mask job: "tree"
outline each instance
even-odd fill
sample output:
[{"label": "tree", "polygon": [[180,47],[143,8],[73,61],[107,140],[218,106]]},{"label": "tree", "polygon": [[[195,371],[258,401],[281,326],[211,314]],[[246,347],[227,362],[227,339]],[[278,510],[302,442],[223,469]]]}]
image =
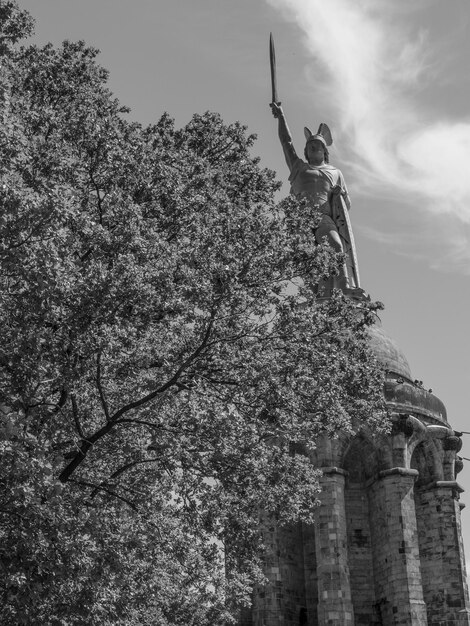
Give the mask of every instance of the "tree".
[{"label": "tree", "polygon": [[107,74],[96,62],[97,51],[82,43],[18,47],[14,44],[31,31],[31,20],[12,2],[2,0],[2,84],[0,260],[1,264],[0,435],[2,497],[0,507],[3,624],[228,624],[238,604],[248,598],[253,581],[259,578],[260,539],[257,530],[260,509],[282,522],[312,519],[311,503],[318,494],[317,470],[293,448],[300,441],[313,447],[319,434],[353,429],[358,423],[384,429],[382,374],[367,349],[366,327],[372,322],[375,305],[357,307],[339,294],[325,303],[316,300],[314,284],[337,270],[341,259],[326,247],[314,244],[312,217],[308,207],[289,198],[275,205],[279,182],[249,153],[255,139],[239,122],[227,126],[216,113],[197,115],[180,131],[167,114],[147,128],[126,120],[126,111],[106,88]]}]

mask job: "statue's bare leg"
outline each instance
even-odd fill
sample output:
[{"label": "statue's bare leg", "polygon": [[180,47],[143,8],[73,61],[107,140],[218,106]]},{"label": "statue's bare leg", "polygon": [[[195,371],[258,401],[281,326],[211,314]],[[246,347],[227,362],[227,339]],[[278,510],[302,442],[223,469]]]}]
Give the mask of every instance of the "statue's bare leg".
[{"label": "statue's bare leg", "polygon": [[[343,253],[343,246],[339,235],[337,231],[332,229],[327,230],[320,225],[315,234],[317,242],[321,243],[325,238],[334,251],[338,253]],[[344,290],[344,289],[348,288],[349,282],[347,276],[347,268],[344,262],[339,271],[339,276],[333,278],[334,287]]]},{"label": "statue's bare leg", "polygon": [[[337,231],[335,230],[330,230],[328,233],[328,241],[331,246],[335,251],[339,253],[343,253],[343,248],[341,240]],[[339,271],[340,271],[337,282],[336,286],[343,290],[348,287],[347,268],[345,263],[343,263]]]}]

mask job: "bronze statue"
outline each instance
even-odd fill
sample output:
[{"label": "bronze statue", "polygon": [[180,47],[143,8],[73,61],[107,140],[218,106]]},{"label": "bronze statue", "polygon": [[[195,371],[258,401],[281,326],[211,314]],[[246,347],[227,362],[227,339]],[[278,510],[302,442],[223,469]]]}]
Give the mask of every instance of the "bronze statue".
[{"label": "bronze statue", "polygon": [[316,242],[321,243],[325,238],[336,252],[345,252],[346,261],[340,271],[339,277],[332,277],[329,288],[337,287],[346,292],[359,288],[359,276],[353,236],[349,218],[350,200],[344,178],[340,170],[329,164],[328,147],[333,143],[329,127],[322,122],[315,135],[305,126],[304,131],[306,142],[304,153],[305,161],[297,155],[281,104],[278,100],[277,93],[274,46],[271,34],[270,47],[272,90],[272,101],[270,105],[273,114],[279,123],[279,136],[290,173],[291,193],[297,197],[306,199],[313,209],[319,211],[322,215],[320,223],[315,232]]}]

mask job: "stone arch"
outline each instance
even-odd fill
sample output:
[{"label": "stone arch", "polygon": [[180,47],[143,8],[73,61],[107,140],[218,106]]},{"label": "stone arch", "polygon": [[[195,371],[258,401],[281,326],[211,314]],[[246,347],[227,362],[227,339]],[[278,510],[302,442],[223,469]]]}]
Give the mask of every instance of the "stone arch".
[{"label": "stone arch", "polygon": [[384,465],[383,447],[378,439],[373,437],[365,428],[353,437],[343,440],[339,451],[340,463],[340,467],[348,472],[349,477],[356,482],[367,480],[377,475]]},{"label": "stone arch", "polygon": [[416,447],[429,438],[429,432],[428,432],[425,424],[418,418],[412,415],[407,415],[407,424],[411,427],[412,431],[407,442],[405,464],[406,468],[411,468],[411,462],[414,451]]},{"label": "stone arch", "polygon": [[415,486],[415,490],[432,482],[444,479],[442,451],[439,449],[435,439],[428,434],[426,437],[409,444],[408,452],[410,459],[410,468],[418,470],[419,474]]}]

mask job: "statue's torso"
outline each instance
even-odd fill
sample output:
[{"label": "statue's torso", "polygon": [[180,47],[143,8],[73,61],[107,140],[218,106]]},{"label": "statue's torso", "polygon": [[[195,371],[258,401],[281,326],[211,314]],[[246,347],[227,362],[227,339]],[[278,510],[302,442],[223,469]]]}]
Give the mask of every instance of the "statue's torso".
[{"label": "statue's torso", "polygon": [[290,177],[292,193],[299,198],[307,198],[312,205],[316,207],[322,212],[329,215],[331,214],[330,197],[332,188],[342,182],[341,174],[339,170],[328,164],[317,166],[311,165],[300,159],[297,159],[292,168]]},{"label": "statue's torso", "polygon": [[306,198],[314,205],[316,205],[320,208],[324,207],[323,212],[327,212],[326,208],[329,208],[329,196],[332,186],[330,181],[316,168],[309,168],[300,173],[298,182],[299,190],[296,195],[300,198]]}]

